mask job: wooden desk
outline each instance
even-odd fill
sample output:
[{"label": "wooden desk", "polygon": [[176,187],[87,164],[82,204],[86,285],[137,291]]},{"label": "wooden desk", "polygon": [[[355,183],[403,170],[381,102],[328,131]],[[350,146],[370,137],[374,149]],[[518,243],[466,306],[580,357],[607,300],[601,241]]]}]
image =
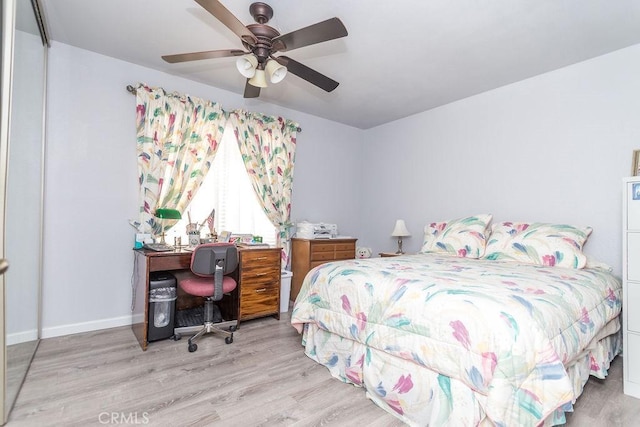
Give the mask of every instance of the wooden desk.
[{"label": "wooden desk", "polygon": [[[239,267],[233,275],[238,283],[236,289],[216,303],[225,319],[237,319],[237,327],[241,326],[239,321],[272,315],[280,319],[281,248],[239,248]],[[149,287],[149,277],[151,272],[164,271],[189,270],[192,252],[180,249],[169,252],[156,252],[137,248],[134,252],[134,283],[132,313],[132,330],[144,351],[148,348]],[[175,309],[181,309],[203,304],[203,298],[183,294],[178,288],[178,298]]]}]

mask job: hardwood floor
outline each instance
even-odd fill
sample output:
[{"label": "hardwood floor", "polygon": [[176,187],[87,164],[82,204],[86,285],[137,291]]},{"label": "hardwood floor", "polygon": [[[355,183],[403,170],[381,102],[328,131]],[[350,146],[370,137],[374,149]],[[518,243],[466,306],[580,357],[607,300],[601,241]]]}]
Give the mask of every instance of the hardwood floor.
[{"label": "hardwood floor", "polygon": [[[244,323],[234,336],[234,342],[227,346],[220,337],[206,336],[198,342],[199,349],[194,353],[188,353],[186,338],[176,342],[169,340],[151,343],[146,353],[141,350],[129,327],[125,327],[48,339],[41,342],[7,425],[11,427],[34,426],[144,425],[155,426],[267,426],[280,425],[311,426],[402,426],[401,422],[378,407],[365,397],[364,390],[341,382],[331,377],[327,369],[315,363],[304,355],[299,336],[290,325],[285,313],[279,321],[269,317]],[[640,426],[640,400],[622,395],[622,364],[619,357],[614,360],[608,380],[590,380],[567,426]]]}]

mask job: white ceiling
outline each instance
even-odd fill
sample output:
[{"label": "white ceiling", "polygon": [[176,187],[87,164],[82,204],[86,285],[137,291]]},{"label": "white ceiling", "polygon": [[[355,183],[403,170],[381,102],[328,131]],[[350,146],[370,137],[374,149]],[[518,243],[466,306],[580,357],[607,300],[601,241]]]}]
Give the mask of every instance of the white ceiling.
[{"label": "white ceiling", "polygon": [[[281,83],[262,89],[260,100],[364,129],[369,128],[619,49],[640,43],[640,0],[316,0],[266,0],[274,8],[274,17],[268,24],[284,34],[335,16],[341,19],[349,33],[347,37],[290,51],[286,55],[340,82],[336,90],[329,94],[290,73]],[[243,49],[235,34],[192,0],[42,0],[52,40],[197,81],[240,94],[244,91],[245,79],[236,71],[234,57],[170,65],[161,59],[161,55],[221,49]],[[250,0],[220,0],[245,25],[255,22],[249,13]],[[260,101],[246,100],[249,106]]]}]

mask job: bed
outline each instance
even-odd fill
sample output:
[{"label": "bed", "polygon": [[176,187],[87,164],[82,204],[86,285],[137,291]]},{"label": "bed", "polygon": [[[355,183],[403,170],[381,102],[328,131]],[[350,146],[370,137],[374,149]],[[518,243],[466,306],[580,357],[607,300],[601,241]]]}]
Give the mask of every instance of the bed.
[{"label": "bed", "polygon": [[462,219],[430,224],[425,229],[425,241],[420,253],[392,258],[359,259],[327,263],[314,268],[306,276],[293,308],[291,323],[301,334],[306,355],[329,369],[331,375],[344,382],[364,387],[369,398],[379,406],[410,425],[453,426],[529,426],[562,424],[590,375],[605,379],[611,361],[621,350],[620,325],[621,283],[605,265],[589,261],[581,250],[592,229],[562,225],[506,222],[490,225],[491,215],[479,215]]}]

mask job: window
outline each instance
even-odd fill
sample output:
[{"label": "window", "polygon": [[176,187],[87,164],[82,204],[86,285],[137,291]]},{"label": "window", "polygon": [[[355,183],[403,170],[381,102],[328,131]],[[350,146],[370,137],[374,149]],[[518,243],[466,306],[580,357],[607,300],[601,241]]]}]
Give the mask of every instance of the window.
[{"label": "window", "polygon": [[[217,234],[223,231],[229,231],[235,234],[250,234],[262,236],[264,242],[272,245],[276,245],[276,230],[267,217],[259,203],[249,179],[231,125],[227,123],[222,140],[213,163],[200,188],[183,215],[183,219],[168,231],[166,241],[171,245],[174,241],[174,237],[181,236],[184,245],[186,237],[186,225],[189,221],[189,215],[192,222],[203,223],[209,215],[212,209],[216,209],[214,223]],[[209,232],[206,223],[201,230],[201,236],[205,236]]]}]

